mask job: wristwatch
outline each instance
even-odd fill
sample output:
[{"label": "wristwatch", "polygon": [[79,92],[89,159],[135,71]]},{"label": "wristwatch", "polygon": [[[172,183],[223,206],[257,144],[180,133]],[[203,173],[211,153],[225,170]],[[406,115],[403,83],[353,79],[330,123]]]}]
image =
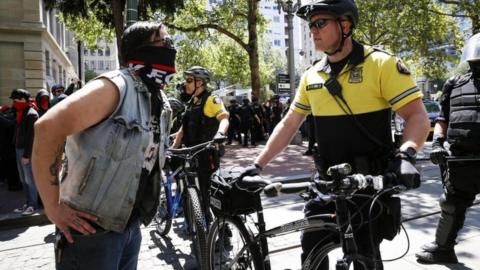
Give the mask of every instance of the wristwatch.
[{"label": "wristwatch", "polygon": [[405,155],[405,156],[410,162],[414,164],[416,160],[417,153],[416,149],[411,146],[400,152],[401,154]]}]

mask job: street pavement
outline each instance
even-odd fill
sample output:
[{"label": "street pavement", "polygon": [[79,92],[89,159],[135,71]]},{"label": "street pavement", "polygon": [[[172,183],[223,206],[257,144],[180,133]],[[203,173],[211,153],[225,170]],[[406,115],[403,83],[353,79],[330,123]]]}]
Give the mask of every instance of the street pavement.
[{"label": "street pavement", "polygon": [[[469,269],[480,270],[480,252],[476,249],[480,248],[480,208],[477,204],[468,211],[464,229],[460,232],[456,249],[460,263],[448,265],[423,265],[416,262],[414,254],[423,244],[433,240],[439,213],[438,200],[442,191],[438,168],[427,161],[420,161],[417,167],[422,171],[422,186],[416,190],[401,194],[403,219],[409,220],[403,223],[409,238],[409,248],[406,256],[396,261],[384,263],[386,269],[400,270],[411,269]],[[7,269],[54,269],[53,244],[53,225],[46,225],[0,231],[0,270]],[[191,243],[184,232],[183,218],[179,217],[174,220],[171,232],[164,238],[158,236],[153,225],[141,228],[143,238],[139,260],[138,269],[196,269],[194,259],[191,255]],[[313,170],[311,157],[300,155],[306,150],[305,144],[300,146],[291,145],[266,168],[262,174],[266,178],[277,180],[302,179],[309,176]],[[273,198],[263,199],[267,229],[302,217],[303,201],[297,194]],[[271,252],[272,269],[300,269],[299,232],[269,239],[269,248]],[[222,161],[222,165],[246,166],[251,163],[263,146],[244,148],[235,145],[227,147],[227,153]],[[407,251],[408,243],[405,233],[403,232],[392,241],[384,241],[381,246],[382,258],[386,260],[398,257]],[[340,256],[340,251],[334,251],[331,262],[335,261],[336,256]],[[429,145],[425,148],[428,153]]]}]

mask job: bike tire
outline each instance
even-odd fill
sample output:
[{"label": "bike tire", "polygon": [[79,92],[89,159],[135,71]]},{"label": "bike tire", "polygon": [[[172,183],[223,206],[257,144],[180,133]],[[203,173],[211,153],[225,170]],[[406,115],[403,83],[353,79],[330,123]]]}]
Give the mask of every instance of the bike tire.
[{"label": "bike tire", "polygon": [[187,200],[187,210],[185,215],[188,220],[189,228],[189,232],[192,238],[193,248],[192,252],[196,255],[197,262],[201,269],[206,269],[207,241],[207,228],[206,223],[205,216],[203,212],[198,194],[198,190],[193,187],[188,187],[187,190],[188,195]]},{"label": "bike tire", "polygon": [[[173,216],[172,218],[171,207],[170,203],[167,199],[166,195],[166,191],[164,187],[164,180],[162,179],[160,183],[160,195],[159,204],[156,215],[155,215],[154,219],[156,224],[155,226],[157,233],[161,236],[166,236],[169,232],[171,228],[172,222]],[[164,192],[161,191],[163,190]]]},{"label": "bike tire", "polygon": [[[302,270],[312,270],[323,269],[320,267],[323,260],[327,257],[329,253],[335,249],[340,248],[342,246],[338,243],[329,242],[324,245],[322,245],[318,248],[313,250],[309,256],[310,257],[312,258],[311,263],[304,263],[304,265],[302,265]],[[335,265],[334,268],[327,268],[330,269],[335,269]],[[347,270],[349,266],[346,266]]]},{"label": "bike tire", "polygon": [[[263,261],[258,243],[253,243],[253,235],[245,226],[241,219],[237,217],[218,217],[210,228],[208,239],[208,252],[207,261],[208,269],[215,270],[233,269],[235,270],[252,269],[259,270],[264,269]],[[251,244],[240,254],[239,255],[240,250],[246,245]],[[237,255],[239,256],[236,262],[231,265],[229,265]],[[230,238],[226,235],[231,233]],[[228,228],[229,232],[225,229],[221,228]]]}]

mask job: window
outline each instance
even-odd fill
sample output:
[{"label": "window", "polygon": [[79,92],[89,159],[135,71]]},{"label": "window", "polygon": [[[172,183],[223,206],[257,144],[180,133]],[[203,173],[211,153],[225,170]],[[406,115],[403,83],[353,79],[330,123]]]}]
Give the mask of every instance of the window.
[{"label": "window", "polygon": [[88,49],[86,48],[84,48],[84,55],[88,55]]},{"label": "window", "polygon": [[55,67],[56,61],[54,58],[52,61],[52,76],[54,81],[58,81],[57,75],[57,71]]},{"label": "window", "polygon": [[98,69],[100,70],[104,70],[104,61],[100,60],[99,62],[98,60]]},{"label": "window", "polygon": [[273,19],[274,22],[280,22],[280,17],[278,16],[274,16]]},{"label": "window", "polygon": [[96,54],[96,50],[92,49],[90,49],[90,54],[93,56],[97,55]]},{"label": "window", "polygon": [[111,61],[105,61],[105,70],[111,70]]},{"label": "window", "polygon": [[274,40],[273,44],[275,45],[273,46],[281,46],[281,41],[279,40]]},{"label": "window", "polygon": [[63,70],[63,76],[62,81],[63,79],[63,85],[67,86],[66,85],[66,82],[67,84],[66,79],[66,72],[64,68]]},{"label": "window", "polygon": [[62,67],[61,65],[58,65],[58,69],[59,73],[58,75],[59,75],[58,81],[62,86],[63,84],[63,80],[62,82],[63,77],[62,76],[63,72]]},{"label": "window", "polygon": [[103,56],[103,50],[102,49],[98,49],[98,56]]},{"label": "window", "polygon": [[50,57],[50,52],[47,50],[45,50],[45,65],[46,75],[49,76],[51,75]]},{"label": "window", "polygon": [[95,62],[96,61],[91,60],[90,63],[90,68],[94,70],[96,69]]},{"label": "window", "polygon": [[89,69],[89,66],[87,60],[86,62],[85,60],[84,65],[85,70]]},{"label": "window", "polygon": [[110,56],[111,52],[110,54],[110,50],[109,46],[107,46],[105,51],[105,55],[108,56]]}]

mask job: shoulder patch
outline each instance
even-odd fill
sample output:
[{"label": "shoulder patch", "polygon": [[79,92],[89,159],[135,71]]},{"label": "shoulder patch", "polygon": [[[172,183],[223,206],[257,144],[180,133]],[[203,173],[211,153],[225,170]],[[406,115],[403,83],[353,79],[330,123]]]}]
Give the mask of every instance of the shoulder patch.
[{"label": "shoulder patch", "polygon": [[221,104],[222,102],[221,98],[219,97],[214,96],[213,99],[213,103],[216,104]]},{"label": "shoulder patch", "polygon": [[400,59],[398,59],[396,64],[398,72],[402,74],[409,75],[411,74],[407,67],[406,67]]}]

